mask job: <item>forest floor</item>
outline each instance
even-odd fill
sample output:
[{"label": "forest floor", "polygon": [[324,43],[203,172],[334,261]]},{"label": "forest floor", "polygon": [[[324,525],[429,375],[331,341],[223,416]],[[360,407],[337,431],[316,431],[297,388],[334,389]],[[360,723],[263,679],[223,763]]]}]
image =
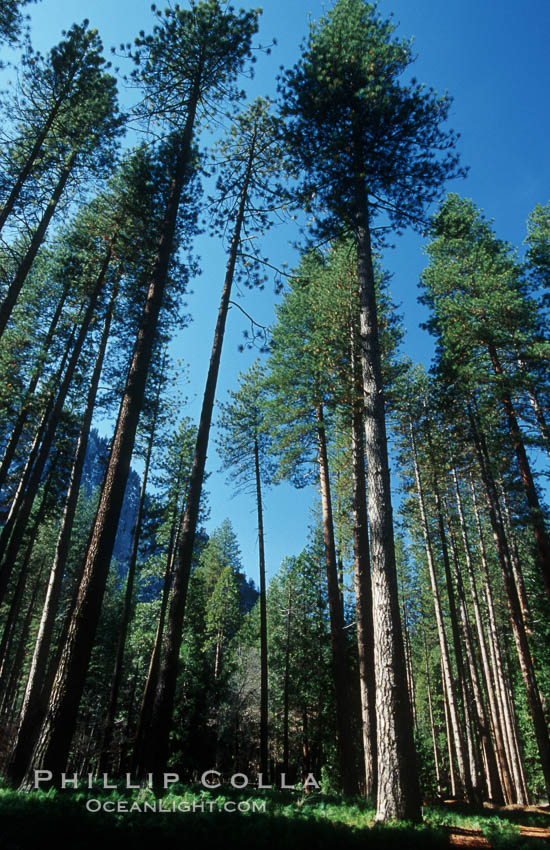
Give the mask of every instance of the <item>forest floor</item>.
[{"label": "forest floor", "polygon": [[165,847],[204,850],[239,847],[248,850],[306,850],[393,850],[434,850],[438,848],[493,848],[497,850],[548,850],[550,846],[550,813],[547,807],[469,809],[450,804],[424,806],[424,824],[374,825],[374,811],[363,801],[343,801],[336,796],[317,794],[300,795],[289,792],[222,789],[216,794],[197,787],[176,786],[159,801],[147,790],[78,790],[19,792],[0,787],[0,850],[24,850],[52,845],[61,850],[106,850],[110,848],[140,850],[158,850]]},{"label": "forest floor", "polygon": [[546,806],[495,806],[486,804],[482,809],[474,809],[459,805],[451,801],[447,801],[439,805],[426,807],[424,811],[424,819],[430,825],[441,828],[447,833],[448,843],[451,847],[476,848],[517,848],[517,850],[536,850],[550,847],[550,808]]}]

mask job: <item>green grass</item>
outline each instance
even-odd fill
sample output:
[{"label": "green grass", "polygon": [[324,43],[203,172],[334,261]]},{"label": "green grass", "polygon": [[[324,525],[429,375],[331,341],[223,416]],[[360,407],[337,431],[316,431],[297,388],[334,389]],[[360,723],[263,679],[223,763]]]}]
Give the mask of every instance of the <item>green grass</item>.
[{"label": "green grass", "polygon": [[486,809],[473,810],[466,807],[454,806],[449,807],[439,806],[431,806],[425,810],[424,819],[427,824],[436,828],[445,827],[453,827],[480,830],[495,850],[547,850],[550,846],[545,840],[522,836],[519,831],[519,825],[550,828],[550,813],[541,811],[503,810],[494,811]]},{"label": "green grass", "polygon": [[[118,805],[128,808],[135,802],[144,810],[146,802],[153,806],[155,799],[150,790],[130,791],[122,788],[108,792],[100,790],[19,792],[0,788],[0,850],[19,850],[52,846],[74,850],[108,850],[112,847],[136,850],[159,850],[163,847],[226,850],[238,847],[244,850],[295,850],[341,850],[345,848],[384,850],[401,847],[405,850],[429,850],[448,846],[448,825],[481,829],[497,850],[538,850],[534,844],[519,835],[511,817],[451,810],[440,807],[426,808],[424,825],[373,825],[374,811],[363,801],[343,801],[335,796],[316,794],[304,795],[278,791],[251,792],[221,789],[219,795],[196,786],[174,786],[163,799],[164,808],[195,806],[196,810],[162,813],[147,811],[116,811]],[[102,809],[93,813],[86,810],[86,801],[93,798],[100,801]],[[238,808],[239,802],[246,811],[224,812],[225,804]],[[253,811],[253,803],[265,805],[265,812]],[[549,825],[550,817],[543,816],[536,825]],[[115,810],[110,812],[103,809],[106,804]]]}]

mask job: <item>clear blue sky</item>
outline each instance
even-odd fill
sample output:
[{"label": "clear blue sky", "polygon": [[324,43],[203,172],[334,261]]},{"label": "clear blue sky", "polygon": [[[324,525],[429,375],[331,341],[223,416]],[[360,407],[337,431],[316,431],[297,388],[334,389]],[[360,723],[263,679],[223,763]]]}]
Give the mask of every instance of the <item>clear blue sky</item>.
[{"label": "clear blue sky", "polygon": [[[413,39],[418,58],[413,70],[419,80],[454,96],[450,125],[462,134],[459,147],[464,164],[471,168],[467,179],[448,188],[470,197],[493,219],[499,235],[520,247],[525,235],[525,220],[535,204],[550,201],[550,144],[548,35],[550,31],[550,2],[541,0],[507,0],[380,0],[379,7],[384,17],[393,12],[400,36]],[[43,0],[31,8],[33,45],[44,52],[60,38],[61,31],[86,17],[99,31],[106,49],[132,40],[141,28],[149,32],[154,21],[148,0]],[[191,388],[188,394],[197,396],[187,412],[196,418],[203,387],[225,263],[221,247],[203,241],[198,249],[203,259],[203,275],[191,286],[195,293],[187,299],[194,322],[176,341],[173,351],[190,364]],[[268,0],[264,3],[259,40],[266,44],[274,37],[279,41],[271,56],[258,56],[256,77],[250,87],[251,94],[275,94],[275,77],[279,65],[291,65],[298,56],[300,41],[307,31],[308,14],[317,19],[324,9],[320,0]],[[424,316],[417,302],[417,280],[425,262],[420,238],[407,233],[385,254],[384,265],[393,272],[393,298],[402,305],[407,333],[404,351],[428,364],[433,347],[427,334],[417,326]],[[273,573],[285,555],[297,554],[305,543],[312,492],[283,487],[266,494],[266,537],[268,572]],[[208,463],[212,529],[229,515],[237,532],[247,574],[257,579],[255,506],[249,496],[233,498],[223,476],[216,473],[220,465],[212,443]],[[217,399],[224,400],[227,388],[235,386],[238,373],[248,367],[255,355],[236,352],[245,323],[233,310],[223,356]],[[263,325],[272,322],[275,299],[270,288],[264,295],[247,292],[242,305]],[[286,229],[270,236],[265,248],[275,263],[294,262],[295,256],[287,241],[298,236]]]}]

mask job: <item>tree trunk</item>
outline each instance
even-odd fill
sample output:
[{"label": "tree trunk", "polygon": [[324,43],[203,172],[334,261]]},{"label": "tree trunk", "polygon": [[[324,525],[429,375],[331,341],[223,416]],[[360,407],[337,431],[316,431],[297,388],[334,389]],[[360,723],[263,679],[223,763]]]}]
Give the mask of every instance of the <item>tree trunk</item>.
[{"label": "tree trunk", "polygon": [[0,211],[0,232],[13,209],[23,186],[30,175],[43,144],[56,119],[63,104],[69,92],[80,63],[74,65],[72,70],[63,88],[54,101],[42,127],[36,135],[33,146],[20,171],[8,198]]},{"label": "tree trunk", "polygon": [[86,452],[95,404],[118,288],[115,283],[107,310],[100,342],[92,375],[74,458],[66,500],[49,579],[22,706],[17,737],[11,752],[7,775],[12,784],[20,784],[28,767],[44,715],[49,694],[44,688],[48,658],[57,614],[76,510]]},{"label": "tree trunk", "polygon": [[527,365],[520,353],[517,358],[520,369],[525,380],[524,383],[531,407],[532,407],[546,453],[550,458],[550,429],[546,420],[545,413],[542,406],[535,386],[529,374]]},{"label": "tree trunk", "polygon": [[352,458],[354,576],[355,600],[362,722],[362,733],[365,775],[365,797],[375,804],[377,788],[376,702],[372,594],[370,566],[363,429],[362,401],[354,404],[352,414]]},{"label": "tree trunk", "polygon": [[196,441],[192,470],[186,502],[175,570],[172,594],[164,641],[150,728],[145,738],[148,749],[146,756],[146,769],[160,775],[164,771],[168,756],[169,744],[169,733],[172,716],[187,590],[192,561],[208,445],[211,421],[229,303],[252,169],[255,147],[254,141],[250,151],[232,238],[224,283],[219,308]]},{"label": "tree trunk", "polygon": [[179,147],[151,279],[120,407],[107,470],[86,558],[80,589],[67,639],[54,682],[46,720],[42,727],[33,759],[33,767],[50,769],[57,775],[65,768],[100,612],[132,455],[135,438],[168,272],[180,199],[191,158],[191,143],[197,100],[196,96],[188,105],[188,116]]},{"label": "tree trunk", "polygon": [[[508,423],[508,427],[516,455],[530,516],[530,523],[533,531],[538,557],[538,561],[544,581],[548,597],[550,598],[550,544],[544,516],[539,500],[521,432],[516,418],[515,412],[509,392],[502,383],[500,390],[500,395]],[[495,347],[491,343],[488,348],[495,373],[504,381],[503,370]]]},{"label": "tree trunk", "polygon": [[532,634],[530,605],[527,596],[519,554],[517,545],[513,530],[508,501],[503,483],[499,480],[499,488],[501,499],[501,503],[504,509],[503,514],[503,518],[505,530],[508,540],[508,546],[511,557],[511,564],[523,619],[525,628],[528,634]]},{"label": "tree trunk", "polygon": [[155,435],[156,424],[159,410],[162,381],[166,360],[166,351],[163,356],[163,360],[158,384],[146,454],[136,521],[133,531],[132,544],[127,575],[126,587],[114,668],[108,704],[103,725],[101,751],[98,768],[98,775],[108,772],[110,760],[110,752],[118,703],[119,690],[122,677],[124,657],[128,630],[132,613],[135,578],[139,545],[142,527],[147,485]]},{"label": "tree trunk", "polygon": [[27,250],[19,265],[13,281],[9,286],[4,300],[0,306],[0,339],[3,334],[19,295],[45,236],[48,227],[75,163],[77,152],[73,151],[68,158],[59,178],[51,198],[44,212]]},{"label": "tree trunk", "polygon": [[476,423],[472,408],[468,405],[471,431],[488,500],[489,513],[498,559],[500,564],[520,667],[526,690],[529,709],[533,723],[542,770],[548,795],[550,796],[550,741],[542,707],[533,664],[521,613],[521,609],[511,567],[511,560],[501,515],[496,488],[490,469],[488,455],[484,438]]},{"label": "tree trunk", "polygon": [[265,780],[268,774],[269,757],[268,752],[268,663],[267,630],[266,587],[264,540],[263,515],[258,440],[256,435],[254,442],[254,453],[258,531],[259,565],[260,595],[260,771]]},{"label": "tree trunk", "polygon": [[9,469],[17,448],[24,427],[29,415],[31,401],[43,371],[43,366],[47,355],[64,306],[70,285],[69,280],[65,285],[63,292],[51,321],[27,389],[16,421],[6,445],[0,466],[0,490],[3,488]]},{"label": "tree trunk", "polygon": [[32,620],[35,613],[36,604],[41,585],[42,572],[44,564],[42,563],[35,582],[31,598],[22,627],[11,670],[11,675],[3,693],[2,703],[0,707],[0,714],[13,713],[14,707],[14,703],[17,699],[19,684],[22,674],[24,658],[29,635],[29,631]]},{"label": "tree trunk", "polygon": [[145,771],[145,764],[147,753],[146,738],[150,725],[154,699],[156,692],[166,614],[168,609],[173,575],[179,540],[181,534],[183,506],[180,502],[181,493],[184,489],[190,471],[184,469],[184,458],[180,455],[180,462],[177,474],[177,484],[173,496],[173,506],[169,542],[167,553],[160,610],[154,644],[149,665],[139,713],[133,751],[132,764],[135,773],[142,776]]},{"label": "tree trunk", "polygon": [[427,416],[426,426],[429,454],[429,460],[433,493],[435,504],[445,579],[445,584],[449,608],[449,615],[457,675],[462,701],[466,747],[464,753],[466,760],[466,773],[470,780],[465,789],[467,798],[477,804],[481,804],[486,789],[480,787],[479,783],[482,778],[480,772],[476,770],[477,752],[472,737],[472,727],[470,711],[470,697],[468,693],[468,683],[466,670],[464,662],[454,590],[443,513],[443,507],[438,484],[437,471],[431,433],[431,423]]},{"label": "tree trunk", "polygon": [[433,556],[430,534],[425,510],[424,497],[417,456],[416,443],[413,426],[411,420],[410,424],[411,446],[414,465],[417,490],[431,586],[439,641],[442,671],[445,683],[449,716],[449,722],[453,739],[462,793],[468,802],[472,797],[472,790],[470,774],[454,685],[448,644],[444,626],[443,616]]},{"label": "tree trunk", "polygon": [[285,651],[285,662],[283,692],[283,772],[288,776],[289,768],[289,702],[290,680],[290,642],[291,630],[292,608],[292,595],[290,585],[289,587],[287,614],[287,621]]},{"label": "tree trunk", "polygon": [[411,648],[408,628],[406,604],[405,604],[403,583],[401,583],[401,613],[403,628],[403,633],[407,679],[409,695],[413,716],[413,722],[415,731],[418,735],[418,722],[416,708],[416,699],[414,675],[412,665]]},{"label": "tree trunk", "polygon": [[512,780],[506,755],[502,725],[495,694],[496,687],[491,671],[481,616],[481,612],[472,558],[456,469],[453,467],[452,472],[466,564],[469,581],[478,641],[480,652],[484,684],[488,699],[489,712],[495,752],[504,800],[508,804],[514,802]]},{"label": "tree trunk", "polygon": [[465,751],[467,776],[471,779],[466,789],[468,800],[480,806],[487,790],[483,782],[484,778],[479,766],[479,752],[476,746],[472,732],[473,720],[470,707],[472,702],[467,668],[464,662],[461,637],[459,631],[459,619],[456,606],[445,529],[443,520],[442,505],[434,472],[434,492],[438,522],[439,534],[445,574],[445,582],[449,607],[449,614],[458,681],[462,701],[464,728],[466,747]]},{"label": "tree trunk", "polygon": [[429,712],[431,736],[432,740],[432,745],[434,756],[434,762],[436,777],[437,794],[440,799],[442,795],[442,787],[440,765],[440,758],[434,719],[433,705],[432,701],[431,686],[428,658],[427,644],[425,631],[423,628],[423,640],[426,680]]},{"label": "tree trunk", "polygon": [[511,728],[511,735],[514,749],[517,755],[522,792],[528,805],[532,802],[526,780],[524,764],[524,753],[522,746],[513,697],[512,681],[510,673],[510,660],[506,644],[506,639],[508,636],[508,632],[501,629],[496,638],[502,648],[504,676],[503,674],[504,698],[508,707],[508,711],[513,720]]},{"label": "tree trunk", "polygon": [[344,794],[350,796],[357,793],[357,780],[354,762],[354,752],[350,711],[350,696],[349,667],[340,596],[336,556],[326,438],[322,406],[317,407],[317,431],[319,475],[322,511],[323,532],[329,608],[332,657],[332,672],[335,695],[337,734],[340,774]]},{"label": "tree trunk", "polygon": [[3,559],[3,569],[9,572],[10,566],[14,561],[26,528],[35,496],[39,486],[42,475],[48,459],[65,402],[99,298],[104,286],[105,278],[111,258],[111,248],[109,248],[89,299],[88,305],[73,348],[50,415],[48,419],[43,438],[24,493],[22,497],[16,520]]},{"label": "tree trunk", "polygon": [[36,538],[46,512],[50,492],[53,481],[53,475],[57,464],[58,454],[54,461],[44,488],[39,508],[33,521],[28,540],[16,587],[11,602],[9,611],[5,621],[2,639],[0,643],[0,693],[4,689],[8,664],[7,659],[13,636],[19,616],[28,577],[30,561]]},{"label": "tree trunk", "polygon": [[[20,510],[41,444],[42,439],[54,407],[56,396],[56,391],[61,381],[73,344],[77,329],[77,325],[75,324],[65,346],[63,354],[56,373],[52,389],[48,396],[37,428],[34,435],[33,440],[23,471],[18,480],[17,487],[10,504],[7,518],[0,534],[0,564],[4,559],[4,555]],[[13,564],[9,561],[4,567],[0,566],[0,602],[3,600]]]},{"label": "tree trunk", "polygon": [[408,694],[403,641],[398,597],[387,442],[374,277],[370,239],[368,198],[362,177],[360,145],[354,140],[357,159],[356,168],[356,185],[358,281],[360,312],[360,340],[365,408],[365,450],[368,473],[368,504],[370,532],[371,577],[373,598],[373,622],[375,646],[378,786],[376,820],[404,819],[416,822],[421,821],[421,801],[414,743],[412,712]]},{"label": "tree trunk", "polygon": [[545,415],[536,392],[532,388],[528,392],[531,405],[534,411],[541,436],[544,443],[547,455],[550,457],[550,429],[546,420]]},{"label": "tree trunk", "polygon": [[474,644],[468,614],[465,594],[458,555],[449,518],[448,523],[450,544],[458,599],[463,641],[465,649],[473,700],[474,722],[481,743],[488,797],[494,804],[501,805],[505,803],[492,739],[481,685],[475,659]]},{"label": "tree trunk", "polygon": [[449,709],[449,702],[445,675],[444,674],[443,665],[440,664],[442,687],[447,745],[449,764],[449,777],[451,798],[458,799],[456,775],[454,760],[455,753],[453,743],[453,733]]},{"label": "tree trunk", "polygon": [[492,666],[494,675],[496,700],[498,707],[505,751],[513,781],[513,793],[515,798],[511,801],[525,806],[529,801],[523,791],[523,774],[520,756],[516,743],[514,730],[516,725],[515,717],[507,699],[507,689],[504,677],[504,670],[498,637],[495,612],[484,539],[473,480],[470,481],[474,511],[478,533],[479,546],[484,580],[484,593],[488,616],[488,640]]},{"label": "tree trunk", "polygon": [[176,501],[167,556],[160,610],[155,639],[148,670],[138,718],[132,762],[134,771],[139,777],[146,773],[147,746],[147,735],[150,727],[154,701],[157,685],[166,615],[168,608],[177,548],[181,531],[181,520],[177,514],[178,502]]}]

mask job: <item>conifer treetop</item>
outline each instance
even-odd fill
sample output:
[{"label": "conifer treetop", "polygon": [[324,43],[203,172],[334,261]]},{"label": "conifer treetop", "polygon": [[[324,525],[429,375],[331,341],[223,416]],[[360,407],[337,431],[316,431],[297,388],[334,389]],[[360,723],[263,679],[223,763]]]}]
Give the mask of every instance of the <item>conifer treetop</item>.
[{"label": "conifer treetop", "polygon": [[407,82],[403,75],[414,60],[410,42],[394,37],[394,23],[381,17],[375,4],[357,0],[339,0],[318,22],[312,22],[299,62],[281,76],[279,89],[283,97],[282,113],[289,119],[290,141],[298,164],[303,172],[302,189],[311,209],[326,209],[320,229],[333,234],[352,229],[356,210],[357,180],[363,181],[372,212],[383,210],[397,228],[408,225],[424,229],[424,207],[438,197],[445,180],[465,174],[454,148],[458,135],[441,127],[448,117],[452,100],[447,93],[439,94],[413,77]]},{"label": "conifer treetop", "polygon": [[121,45],[121,49],[136,63],[130,78],[144,91],[144,98],[137,110],[139,116],[155,123],[167,124],[175,128],[181,127],[189,104],[198,97],[201,117],[211,118],[218,110],[220,102],[234,102],[245,95],[237,86],[237,80],[247,61],[254,61],[251,51],[251,39],[258,29],[260,9],[236,12],[232,5],[223,9],[218,0],[191,1],[187,10],[178,5],[161,11],[151,6],[158,20],[150,36],[141,31],[134,44]]}]

